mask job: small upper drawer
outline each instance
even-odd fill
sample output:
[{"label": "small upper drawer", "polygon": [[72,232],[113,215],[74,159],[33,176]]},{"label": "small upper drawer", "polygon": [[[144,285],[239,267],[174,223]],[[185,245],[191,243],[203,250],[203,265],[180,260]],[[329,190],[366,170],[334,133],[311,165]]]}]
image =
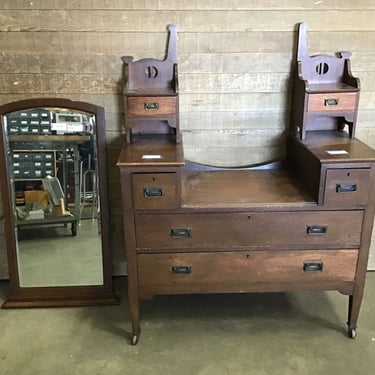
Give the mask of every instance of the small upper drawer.
[{"label": "small upper drawer", "polygon": [[326,174],[326,179],[324,191],[324,205],[336,205],[339,207],[362,207],[366,205],[368,194],[368,190],[370,175],[370,170],[365,168],[361,169],[327,169]]},{"label": "small upper drawer", "polygon": [[133,116],[159,116],[172,115],[176,114],[176,107],[177,97],[129,97],[127,100],[127,109],[128,115]]},{"label": "small upper drawer", "polygon": [[308,100],[307,111],[311,112],[332,111],[350,111],[355,110],[357,101],[357,93],[353,92],[349,92],[347,93],[335,93],[313,94],[309,94]]},{"label": "small upper drawer", "polygon": [[177,207],[177,180],[176,173],[148,173],[132,174],[133,198],[134,209],[168,209]]}]

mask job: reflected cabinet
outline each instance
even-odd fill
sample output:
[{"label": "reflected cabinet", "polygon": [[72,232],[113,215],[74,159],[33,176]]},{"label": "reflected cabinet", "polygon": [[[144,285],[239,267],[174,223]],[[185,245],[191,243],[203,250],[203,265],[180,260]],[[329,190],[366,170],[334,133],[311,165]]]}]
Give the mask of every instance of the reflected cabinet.
[{"label": "reflected cabinet", "polygon": [[90,104],[63,99],[31,99],[0,106],[1,136],[0,150],[2,176],[1,187],[10,281],[9,299],[4,303],[3,308],[18,307],[106,304],[115,303],[116,299],[113,294],[109,234],[109,217],[107,196],[104,108]]}]

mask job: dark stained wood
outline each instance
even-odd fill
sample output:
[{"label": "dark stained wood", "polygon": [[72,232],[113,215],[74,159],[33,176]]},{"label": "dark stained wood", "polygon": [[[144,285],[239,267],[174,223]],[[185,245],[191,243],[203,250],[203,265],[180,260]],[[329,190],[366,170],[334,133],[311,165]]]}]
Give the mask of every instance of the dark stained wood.
[{"label": "dark stained wood", "polygon": [[321,54],[309,57],[307,45],[307,23],[300,23],[298,29],[298,41],[294,82],[292,112],[292,131],[298,133],[301,139],[305,139],[306,131],[323,130],[339,130],[348,125],[350,137],[354,138],[355,134],[360,85],[359,79],[352,76],[349,58],[352,54],[348,52],[341,52],[338,57]]},{"label": "dark stained wood", "polygon": [[[255,250],[273,247],[278,248],[338,248],[355,248],[359,246],[363,214],[363,211],[348,211],[344,216],[342,211],[335,211],[271,212],[249,212],[242,213],[228,213],[180,214],[149,215],[143,214],[135,215],[135,227],[137,235],[137,252],[156,252],[166,250],[176,251],[183,249],[195,250],[200,249],[213,249],[217,250],[245,248]],[[173,229],[186,229],[190,232],[188,237],[174,237],[170,234]],[[311,227],[319,227],[315,233]]]},{"label": "dark stained wood", "polygon": [[[141,296],[148,298],[154,294],[165,294],[204,293],[224,293],[317,290],[324,289],[328,290],[341,289],[347,292],[353,290],[355,273],[358,256],[358,250],[353,250],[315,251],[262,251],[256,252],[244,251],[240,252],[192,253],[158,254],[142,254],[138,256],[139,262],[139,287]],[[314,263],[322,263],[322,272],[309,272],[302,270],[305,262]],[[177,274],[173,272],[172,267],[182,267],[191,266],[190,273],[184,274]]]},{"label": "dark stained wood", "polygon": [[150,122],[157,120],[164,120],[172,129],[166,128],[165,132],[174,134],[176,142],[180,143],[179,114],[179,99],[178,94],[179,90],[177,56],[177,30],[175,25],[168,25],[169,35],[167,55],[164,60],[149,58],[133,61],[133,56],[123,56],[122,60],[124,64],[124,82],[123,86],[126,139],[129,144],[132,140],[132,134],[139,131],[148,134],[159,133],[152,127],[143,126],[141,130],[135,129],[139,122],[143,120]]},{"label": "dark stained wood", "polygon": [[196,208],[208,208],[212,207],[217,208],[224,207],[249,208],[259,205],[272,207],[289,205],[301,206],[305,206],[309,204],[315,204],[314,200],[309,196],[295,177],[286,171],[282,170],[233,170],[227,170],[207,171],[203,172],[187,170],[182,173],[182,206]]},{"label": "dark stained wood", "polygon": [[181,143],[176,145],[173,138],[169,136],[165,136],[161,135],[157,136],[145,136],[134,137],[132,144],[123,144],[117,164],[117,166],[122,167],[126,166],[147,167],[153,166],[156,167],[179,166],[184,165],[183,147]]},{"label": "dark stained wood", "polygon": [[[125,243],[128,267],[130,309],[133,328],[132,344],[138,342],[140,331],[140,301],[160,294],[288,291],[301,290],[336,290],[349,296],[348,334],[352,335],[356,327],[363,291],[374,213],[375,151],[341,131],[309,132],[305,140],[292,136],[287,139],[287,163],[274,163],[254,168],[225,169],[200,165],[190,162],[177,162],[176,153],[183,157],[181,145],[161,141],[161,137],[153,137],[145,143],[125,145],[121,152],[118,164],[121,174]],[[145,150],[163,152],[163,147],[176,150],[167,163],[161,159],[146,164],[140,157]],[[143,197],[144,186],[163,187],[168,194],[164,197]]]}]

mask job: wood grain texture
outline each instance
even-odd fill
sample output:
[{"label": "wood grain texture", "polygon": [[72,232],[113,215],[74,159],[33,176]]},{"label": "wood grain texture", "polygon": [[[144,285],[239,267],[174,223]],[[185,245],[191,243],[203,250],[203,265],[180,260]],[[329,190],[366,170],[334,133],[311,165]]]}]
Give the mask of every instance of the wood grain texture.
[{"label": "wood grain texture", "polygon": [[[338,51],[352,51],[352,71],[361,81],[357,134],[360,139],[375,147],[375,130],[373,121],[375,107],[375,3],[367,0],[333,0],[329,2],[260,0],[252,1],[194,0],[187,2],[176,0],[126,0],[2,0],[0,4],[0,104],[33,97],[61,97],[90,102],[105,107],[107,124],[107,138],[109,152],[108,171],[110,184],[118,183],[115,161],[124,138],[121,84],[123,73],[120,55],[133,55],[137,60],[146,57],[164,58],[167,24],[176,23],[178,30],[178,50],[180,93],[180,119],[186,158],[203,163],[228,166],[253,164],[282,157],[284,150],[283,137],[287,129],[290,116],[291,77],[295,54],[296,24],[305,20],[309,25],[309,52],[332,54]],[[123,262],[120,249],[116,247],[114,255],[114,266]],[[118,199],[111,201],[111,210],[117,212]]]}]

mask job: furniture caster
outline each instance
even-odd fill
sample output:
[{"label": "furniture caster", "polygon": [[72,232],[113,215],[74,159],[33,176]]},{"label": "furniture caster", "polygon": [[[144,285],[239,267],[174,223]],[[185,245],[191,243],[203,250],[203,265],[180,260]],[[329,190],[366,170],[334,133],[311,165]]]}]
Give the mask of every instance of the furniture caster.
[{"label": "furniture caster", "polygon": [[72,236],[76,236],[77,234],[77,223],[73,223],[72,222],[71,227]]},{"label": "furniture caster", "polygon": [[357,335],[357,333],[356,328],[349,328],[348,331],[348,335],[351,339],[355,339]]},{"label": "furniture caster", "polygon": [[131,341],[131,345],[136,345],[138,343],[139,339],[139,334],[132,334]]}]

